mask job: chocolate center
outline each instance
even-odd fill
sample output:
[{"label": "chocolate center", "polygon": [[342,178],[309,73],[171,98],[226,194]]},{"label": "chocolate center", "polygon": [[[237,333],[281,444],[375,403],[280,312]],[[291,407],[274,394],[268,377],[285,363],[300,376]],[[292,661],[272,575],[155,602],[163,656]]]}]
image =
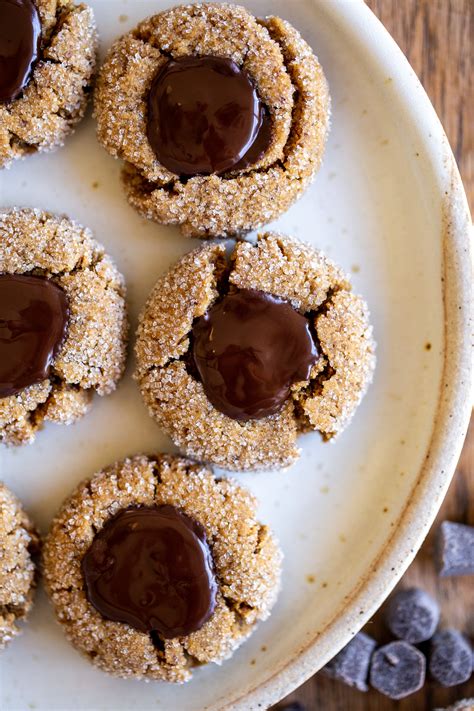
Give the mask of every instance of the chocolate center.
[{"label": "chocolate center", "polygon": [[217,586],[213,570],[212,557],[202,527],[174,506],[165,505],[157,507],[128,508],[110,519],[95,537],[82,562],[82,568],[88,601],[107,619],[125,623],[143,632],[158,632],[164,639],[185,636],[201,628],[214,611]]},{"label": "chocolate center", "polygon": [[208,399],[219,411],[236,420],[259,419],[278,412],[289,396],[291,385],[297,382],[308,380],[312,367],[318,359],[318,351],[312,336],[308,319],[296,311],[287,301],[263,292],[252,290],[241,290],[229,294],[210,308],[205,315],[196,320],[193,327],[193,356]]},{"label": "chocolate center", "polygon": [[160,163],[174,173],[183,176],[218,174],[234,169],[241,169],[258,161],[268,148],[271,140],[270,121],[266,111],[249,76],[232,59],[209,56],[191,56],[169,61],[159,70],[152,83],[148,100],[148,139]]},{"label": "chocolate center", "polygon": [[26,86],[30,78],[34,64],[38,57],[40,45],[41,27],[39,15],[35,5],[31,0],[0,0],[0,102],[8,102],[17,98]]},{"label": "chocolate center", "polygon": [[69,313],[67,296],[61,288],[46,278],[21,275],[0,275],[0,399],[15,394],[27,387],[47,379],[52,361],[59,351],[66,334]]}]

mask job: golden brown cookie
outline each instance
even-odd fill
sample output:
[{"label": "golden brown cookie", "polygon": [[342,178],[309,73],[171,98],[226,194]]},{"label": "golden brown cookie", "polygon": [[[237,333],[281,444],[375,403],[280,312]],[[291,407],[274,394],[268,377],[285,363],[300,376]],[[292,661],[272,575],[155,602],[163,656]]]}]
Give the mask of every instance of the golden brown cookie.
[{"label": "golden brown cookie", "polygon": [[[58,216],[37,210],[15,209],[0,212],[0,288],[2,295],[0,310],[4,309],[2,329],[0,369],[0,443],[17,445],[32,441],[45,420],[69,425],[87,412],[94,391],[103,396],[114,390],[124,370],[128,329],[123,278],[90,231],[64,216]],[[27,288],[47,287],[66,302],[65,330],[62,338],[47,351],[48,344],[34,339],[40,338],[45,305],[35,306],[37,299],[32,297],[15,310],[15,299],[19,299],[17,282],[27,282]],[[42,352],[46,356],[40,368],[34,361],[25,367],[26,360]],[[50,321],[46,310],[45,338],[50,336]],[[29,386],[21,388],[23,382],[31,382]],[[33,368],[37,377],[30,377]],[[18,326],[20,317],[25,320]]]},{"label": "golden brown cookie", "polygon": [[[115,464],[82,483],[65,503],[54,520],[44,547],[43,565],[45,584],[58,618],[72,644],[97,666],[113,675],[181,682],[188,680],[194,667],[203,663],[224,661],[249,636],[258,621],[268,617],[279,587],[281,554],[270,530],[256,520],[256,500],[232,480],[216,480],[210,469],[184,459],[167,455],[152,456],[136,456]],[[215,583],[213,612],[198,630],[186,635],[166,637],[155,630],[161,620],[152,618],[151,630],[111,619],[110,611],[108,619],[87,599],[92,596],[90,574],[103,576],[114,583],[120,561],[120,549],[112,549],[110,539],[98,541],[121,516],[152,511],[152,515],[171,509],[195,523],[210,552]],[[127,594],[133,595],[141,584],[138,576],[131,579],[138,558],[145,549],[150,553],[147,570],[156,565],[156,574],[139,597],[142,610],[154,605],[154,586],[179,556],[173,556],[163,564],[161,549],[150,543],[136,548],[136,555],[130,554],[130,564],[120,585],[125,585]],[[96,550],[92,568],[88,568],[87,558]],[[127,536],[137,535],[136,523],[131,526]],[[166,586],[161,592],[162,597],[169,594]],[[119,599],[115,583],[113,595]],[[126,607],[122,593],[121,606]],[[169,587],[175,583],[168,577]]]},{"label": "golden brown cookie", "polygon": [[[50,150],[62,144],[84,114],[90,91],[96,63],[97,37],[93,10],[85,4],[77,5],[71,0],[21,0],[20,7],[10,7],[8,20],[11,24],[18,47],[11,42],[4,52],[17,52],[13,60],[8,56],[2,60],[2,76],[0,80],[0,168],[10,166],[12,161],[38,151]],[[12,80],[18,75],[24,77],[22,82]],[[19,74],[17,65],[22,62],[23,72]],[[7,68],[12,76],[9,82],[6,77]],[[31,57],[24,56],[29,50]]]},{"label": "golden brown cookie", "polygon": [[17,624],[26,618],[32,605],[34,592],[36,584],[36,569],[32,558],[39,550],[39,538],[32,523],[15,496],[0,481],[0,649],[4,648],[11,639],[20,633],[21,629]]},{"label": "golden brown cookie", "polygon": [[[374,344],[367,306],[359,296],[353,294],[348,279],[340,269],[320,252],[301,242],[273,233],[259,235],[257,245],[238,241],[228,262],[223,244],[209,244],[182,257],[156,284],[141,316],[136,347],[137,363],[136,377],[150,414],[185,454],[233,470],[245,470],[286,467],[294,462],[300,454],[296,442],[298,433],[309,430],[318,430],[325,440],[331,439],[346,427],[363,396],[371,379],[375,363]],[[197,370],[195,356],[196,323],[230,294],[241,293],[245,290],[261,292],[278,297],[306,317],[318,355],[306,380],[292,380],[289,395],[274,414],[257,419],[234,419],[212,404]],[[258,380],[247,380],[251,392],[258,387]],[[270,327],[265,323],[259,331],[265,335]],[[265,379],[265,359],[261,375]]]},{"label": "golden brown cookie", "polygon": [[[311,49],[291,25],[277,17],[258,19],[238,5],[205,3],[175,7],[145,20],[113,45],[100,72],[95,95],[95,113],[98,121],[98,139],[110,154],[126,161],[123,173],[124,186],[130,203],[144,216],[159,223],[179,225],[186,236],[205,238],[237,234],[251,230],[274,219],[288,209],[301,195],[320,165],[328,132],[330,103],[327,84],[321,67]],[[263,153],[257,151],[249,165],[237,163],[221,172],[178,171],[165,166],[150,143],[150,98],[159,74],[191,56],[200,58],[212,56],[232,60],[233,73],[243,72],[253,85],[266,117],[264,124],[268,134]],[[199,139],[204,145],[208,139],[216,151],[215,125],[211,125],[212,131]],[[167,125],[181,125],[171,107]],[[163,138],[164,132],[153,124],[152,129]],[[199,117],[192,115],[192,126],[199,125]],[[235,116],[236,109],[234,104],[230,115]],[[227,129],[220,138],[226,141]]]}]

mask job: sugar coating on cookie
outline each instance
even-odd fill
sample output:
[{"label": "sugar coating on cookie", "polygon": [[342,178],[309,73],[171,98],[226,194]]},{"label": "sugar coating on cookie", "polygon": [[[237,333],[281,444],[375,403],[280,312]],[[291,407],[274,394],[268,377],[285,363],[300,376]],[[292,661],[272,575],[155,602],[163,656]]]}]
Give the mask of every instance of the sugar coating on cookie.
[{"label": "sugar coating on cookie", "polygon": [[63,144],[66,138],[84,115],[91,87],[96,64],[97,44],[97,33],[92,9],[84,4],[76,4],[70,0],[34,0],[41,25],[38,59],[33,66],[31,77],[18,97],[6,102],[0,102],[0,168],[9,167],[14,160],[35,152],[50,150]]},{"label": "sugar coating on cookie", "polygon": [[[307,44],[290,24],[276,17],[257,19],[239,5],[205,3],[175,7],[145,20],[115,43],[110,50],[99,75],[95,95],[95,113],[97,118],[99,142],[114,156],[124,160],[123,181],[129,201],[142,215],[159,223],[179,225],[185,235],[204,238],[239,234],[265,224],[284,212],[301,195],[320,165],[328,131],[330,102],[327,84],[320,64]],[[252,165],[238,166],[224,175],[210,174],[183,178],[167,169],[159,162],[147,137],[148,97],[155,76],[170,60],[194,56],[216,56],[231,59],[251,78],[269,114],[271,139],[264,153]]]},{"label": "sugar coating on cookie", "polygon": [[0,274],[41,276],[50,280],[64,291],[68,298],[69,314],[66,337],[52,363],[48,377],[12,395],[0,398],[0,443],[18,445],[32,441],[45,420],[69,425],[88,411],[93,394],[106,395],[114,390],[124,370],[128,330],[124,280],[100,244],[94,240],[91,231],[65,217],[29,209],[13,209],[0,213]]},{"label": "sugar coating on cookie", "polygon": [[[326,440],[333,438],[347,426],[371,380],[375,363],[374,344],[367,306],[362,298],[352,293],[348,278],[336,265],[309,245],[275,233],[259,235],[257,244],[237,242],[227,262],[224,244],[209,244],[182,257],[156,284],[141,315],[136,346],[137,365],[136,378],[150,414],[184,453],[234,471],[286,467],[298,459],[297,436],[302,431],[318,430]],[[318,340],[319,358],[311,371],[309,381],[293,384],[290,396],[278,413],[256,420],[240,421],[227,416],[215,408],[209,400],[191,362],[191,333],[195,320],[204,315],[213,304],[232,289],[251,289],[269,293],[286,300],[311,321]]]},{"label": "sugar coating on cookie", "polygon": [[36,579],[36,568],[31,556],[39,551],[39,539],[33,525],[16,497],[0,481],[0,649],[4,648],[10,640],[20,633],[21,629],[18,623],[24,620],[28,614],[32,605]]},{"label": "sugar coating on cookie", "polygon": [[[216,480],[209,468],[169,454],[154,457],[136,456],[108,467],[80,485],[63,506],[54,520],[44,546],[43,564],[45,584],[59,620],[72,644],[97,666],[113,675],[182,682],[191,677],[193,667],[210,662],[222,663],[249,636],[258,621],[268,618],[279,588],[281,553],[270,531],[256,520],[256,499],[232,480]],[[170,504],[198,523],[204,530],[211,549],[218,589],[215,608],[209,620],[197,631],[186,636],[166,639],[156,634],[150,635],[121,622],[105,619],[87,599],[81,563],[96,535],[114,515],[131,507],[157,507]]]}]

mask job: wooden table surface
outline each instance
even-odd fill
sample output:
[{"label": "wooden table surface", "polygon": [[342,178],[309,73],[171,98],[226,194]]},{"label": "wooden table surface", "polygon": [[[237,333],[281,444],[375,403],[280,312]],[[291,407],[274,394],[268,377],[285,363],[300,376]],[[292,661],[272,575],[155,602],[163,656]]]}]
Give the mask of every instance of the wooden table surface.
[{"label": "wooden table surface", "polygon": [[[396,40],[420,78],[442,121],[460,168],[472,212],[474,204],[473,66],[470,40],[474,35],[474,5],[472,0],[366,0],[368,4]],[[474,582],[472,577],[439,579],[433,567],[432,556],[433,535],[440,522],[446,518],[474,525],[474,422],[471,426],[455,476],[441,510],[427,540],[402,580],[401,586],[414,585],[422,587],[436,596],[441,605],[443,626],[450,625],[462,629],[474,639]],[[460,699],[474,696],[474,676],[462,686],[445,689],[429,681],[422,690],[400,702],[391,701],[374,690],[365,694],[317,674],[285,700],[282,704],[297,700],[309,711],[428,711],[451,704]],[[381,642],[389,641],[379,612],[365,629]]]}]

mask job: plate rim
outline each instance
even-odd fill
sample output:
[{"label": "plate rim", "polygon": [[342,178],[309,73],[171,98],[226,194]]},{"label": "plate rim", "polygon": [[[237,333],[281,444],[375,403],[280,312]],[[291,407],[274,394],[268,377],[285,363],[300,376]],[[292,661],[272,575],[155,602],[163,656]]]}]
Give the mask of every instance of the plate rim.
[{"label": "plate rim", "polygon": [[[375,37],[381,46],[376,50],[385,67],[402,73],[406,82],[405,91],[414,100],[408,111],[413,120],[429,128],[440,138],[441,146],[436,147],[425,138],[423,148],[439,183],[440,197],[444,192],[442,216],[442,291],[444,319],[442,374],[437,409],[434,415],[432,432],[423,463],[405,505],[385,544],[343,605],[322,630],[302,646],[298,654],[275,671],[270,677],[224,705],[206,707],[206,711],[248,711],[265,708],[279,701],[313,675],[365,625],[399,581],[419,550],[437,514],[452,480],[466,434],[472,407],[473,369],[471,354],[470,326],[473,301],[471,274],[472,254],[472,224],[466,194],[453,153],[439,118],[419,79],[395,40],[363,0],[353,0],[349,3],[333,0],[330,9],[325,5],[325,11],[336,15],[343,24],[357,26],[372,37],[372,52]],[[435,169],[441,155],[443,168]]]}]

